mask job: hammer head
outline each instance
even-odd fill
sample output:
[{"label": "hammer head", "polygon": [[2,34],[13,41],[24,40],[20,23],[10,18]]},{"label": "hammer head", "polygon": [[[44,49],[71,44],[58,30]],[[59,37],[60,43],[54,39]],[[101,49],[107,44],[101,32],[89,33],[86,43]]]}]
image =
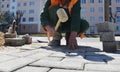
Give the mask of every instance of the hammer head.
[{"label": "hammer head", "polygon": [[65,22],[69,19],[68,18],[67,14],[63,8],[59,8],[57,11],[58,19],[59,17],[60,22]]}]

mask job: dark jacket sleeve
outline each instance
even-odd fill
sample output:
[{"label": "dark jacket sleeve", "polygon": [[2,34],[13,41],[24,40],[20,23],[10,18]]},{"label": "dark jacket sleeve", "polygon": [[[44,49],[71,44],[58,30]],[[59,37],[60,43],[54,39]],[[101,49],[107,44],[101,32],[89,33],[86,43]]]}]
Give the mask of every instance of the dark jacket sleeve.
[{"label": "dark jacket sleeve", "polygon": [[77,33],[80,29],[80,11],[81,9],[80,4],[80,0],[78,0],[78,2],[73,6],[71,16],[71,31],[76,31]]},{"label": "dark jacket sleeve", "polygon": [[43,27],[49,24],[49,17],[48,8],[50,5],[50,0],[47,0],[47,1],[44,7],[43,11],[40,16],[41,23]]}]

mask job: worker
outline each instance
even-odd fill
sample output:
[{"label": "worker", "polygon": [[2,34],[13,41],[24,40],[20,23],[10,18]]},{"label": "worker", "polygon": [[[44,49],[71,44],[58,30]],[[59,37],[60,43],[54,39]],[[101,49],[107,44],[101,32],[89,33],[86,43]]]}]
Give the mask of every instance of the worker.
[{"label": "worker", "polygon": [[[66,45],[71,49],[75,49],[79,46],[78,45],[76,38],[79,34],[81,38],[85,35],[83,33],[89,28],[89,24],[86,20],[82,19],[81,20],[80,11],[81,9],[80,4],[80,0],[47,0],[45,5],[43,11],[40,16],[42,17],[40,17],[41,23],[42,25],[46,32],[47,31],[51,35],[53,36],[53,40],[48,43],[49,46],[60,46],[61,41],[62,37],[61,33],[65,33]],[[61,22],[61,24],[56,32],[55,29],[54,29],[58,20],[58,17],[56,13],[59,8],[63,8],[67,14],[67,15],[69,19],[65,22]]]}]

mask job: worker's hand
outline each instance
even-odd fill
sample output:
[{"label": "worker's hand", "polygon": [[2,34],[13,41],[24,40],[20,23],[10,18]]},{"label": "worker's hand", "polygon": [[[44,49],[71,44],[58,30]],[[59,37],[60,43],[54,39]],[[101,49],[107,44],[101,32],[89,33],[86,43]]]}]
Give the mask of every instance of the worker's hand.
[{"label": "worker's hand", "polygon": [[71,49],[76,49],[78,46],[76,38],[77,34],[78,33],[74,31],[72,32],[71,33],[69,38],[68,47]]},{"label": "worker's hand", "polygon": [[53,28],[48,25],[44,27],[46,28],[45,29],[48,31],[46,32],[53,36],[57,33],[56,32],[54,29],[55,28]]}]

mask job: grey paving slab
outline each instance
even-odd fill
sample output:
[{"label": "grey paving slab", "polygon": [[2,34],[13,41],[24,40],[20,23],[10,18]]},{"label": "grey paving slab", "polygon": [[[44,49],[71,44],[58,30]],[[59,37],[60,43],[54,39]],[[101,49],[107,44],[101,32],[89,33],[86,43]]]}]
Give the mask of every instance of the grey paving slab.
[{"label": "grey paving slab", "polygon": [[0,54],[7,54],[16,53],[24,51],[25,50],[21,50],[16,47],[11,47],[7,46],[2,49],[0,49]]},{"label": "grey paving slab", "polygon": [[26,57],[27,58],[29,58],[38,60],[44,58],[44,57],[48,57],[51,53],[35,53],[37,54],[33,54]]},{"label": "grey paving slab", "polygon": [[[85,62],[89,63],[107,63],[104,61],[105,60],[100,57],[102,56],[86,56],[86,58],[84,58],[88,61]],[[91,61],[92,62],[90,62],[90,61]]]},{"label": "grey paving slab", "polygon": [[40,60],[36,62],[35,62],[29,65],[35,66],[39,66],[48,67],[58,68],[69,69],[74,69],[78,70],[79,69],[83,69],[84,63],[80,62],[79,63],[75,62],[74,63],[68,62],[64,62],[56,61],[52,61],[48,60],[50,61],[46,60]]},{"label": "grey paving slab", "polygon": [[85,66],[85,70],[89,71],[93,70],[91,71],[114,71],[119,72],[120,70],[120,65],[114,65],[102,64],[86,64]]},{"label": "grey paving slab", "polygon": [[55,61],[60,61],[64,59],[61,57],[45,57],[40,60],[47,60],[50,61],[48,60],[52,61],[50,60]]},{"label": "grey paving slab", "polygon": [[7,61],[18,58],[16,57],[11,56],[7,55],[0,55],[0,63],[3,62]]},{"label": "grey paving slab", "polygon": [[53,69],[49,71],[52,72],[111,72],[109,71],[89,71],[77,70],[71,70],[59,69]]},{"label": "grey paving slab", "polygon": [[39,51],[34,50],[36,51],[32,50],[29,50],[31,51],[27,51],[16,53],[12,53],[8,55],[10,55],[20,57],[24,57],[37,53]]},{"label": "grey paving slab", "polygon": [[24,66],[30,63],[36,61],[34,59],[26,58],[19,58],[17,59],[11,60],[4,62],[0,63],[0,72],[9,72]]},{"label": "grey paving slab", "polygon": [[27,66],[25,67],[20,69],[16,71],[13,72],[46,72],[51,68],[39,67],[35,67]]},{"label": "grey paving slab", "polygon": [[120,59],[114,59],[106,62],[111,65],[113,64],[116,65],[120,65]]}]

